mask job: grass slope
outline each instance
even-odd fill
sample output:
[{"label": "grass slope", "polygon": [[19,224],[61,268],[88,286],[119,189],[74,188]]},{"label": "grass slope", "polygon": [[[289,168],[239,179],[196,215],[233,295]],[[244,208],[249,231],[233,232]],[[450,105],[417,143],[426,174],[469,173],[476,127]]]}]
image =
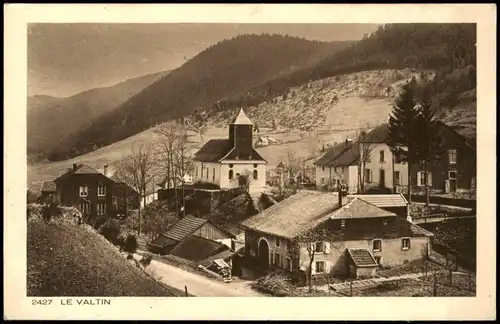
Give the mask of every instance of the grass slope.
[{"label": "grass slope", "polygon": [[177,291],[164,287],[153,280],[122,257],[117,250],[101,236],[88,227],[61,223],[44,223],[40,221],[29,221],[27,231],[27,296],[107,296],[111,297],[120,296],[178,296]]}]

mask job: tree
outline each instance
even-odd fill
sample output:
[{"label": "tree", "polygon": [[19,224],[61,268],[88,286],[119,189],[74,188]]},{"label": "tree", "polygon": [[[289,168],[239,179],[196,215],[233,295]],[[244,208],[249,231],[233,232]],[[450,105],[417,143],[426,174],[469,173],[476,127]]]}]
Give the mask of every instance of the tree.
[{"label": "tree", "polygon": [[418,163],[417,140],[418,132],[415,124],[418,114],[414,92],[415,88],[410,82],[403,85],[401,93],[396,99],[389,119],[388,128],[388,136],[387,143],[396,160],[400,162],[406,162],[408,166],[408,200],[411,205],[411,169],[412,163]]},{"label": "tree", "polygon": [[416,125],[416,132],[419,134],[416,137],[416,147],[420,161],[423,165],[424,173],[424,183],[426,198],[426,205],[428,206],[430,202],[428,183],[428,167],[438,159],[443,154],[441,139],[439,135],[439,126],[434,117],[434,111],[432,108],[432,103],[429,90],[428,88],[424,88],[419,99],[418,113]]},{"label": "tree", "polygon": [[294,151],[290,150],[286,153],[285,165],[286,171],[287,172],[289,177],[289,181],[293,178],[295,173],[300,170],[300,162],[296,155]]},{"label": "tree", "polygon": [[[132,147],[130,155],[120,161],[116,165],[116,172],[118,177],[128,185],[136,190],[143,199],[144,203],[146,207],[147,187],[154,179],[153,170],[156,164],[156,162],[151,145],[145,141],[140,141]],[[139,219],[138,235],[141,235],[141,209],[139,205],[138,215]]]},{"label": "tree", "polygon": [[356,134],[357,143],[356,144],[358,149],[354,149],[354,145],[352,148],[354,151],[358,161],[358,192],[364,192],[365,182],[365,176],[364,172],[366,163],[367,163],[371,160],[372,150],[372,144],[365,142],[367,134],[368,125],[359,130]]},{"label": "tree", "polygon": [[176,213],[168,211],[168,208],[161,208],[157,209],[145,209],[144,214],[143,221],[143,225],[142,229],[144,233],[150,233],[150,240],[154,239],[154,237],[159,235],[164,232],[174,223],[178,220],[178,216]]}]

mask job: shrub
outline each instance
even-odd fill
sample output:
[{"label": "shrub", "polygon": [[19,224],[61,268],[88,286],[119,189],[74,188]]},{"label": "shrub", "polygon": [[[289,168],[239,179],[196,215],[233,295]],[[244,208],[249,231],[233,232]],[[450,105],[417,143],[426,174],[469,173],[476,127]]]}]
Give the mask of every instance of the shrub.
[{"label": "shrub", "polygon": [[141,264],[145,267],[149,265],[151,262],[153,258],[154,257],[150,254],[145,255],[141,260],[140,259]]},{"label": "shrub", "polygon": [[128,234],[125,240],[123,241],[122,246],[123,250],[129,253],[135,253],[137,250],[138,245],[137,241],[136,236],[132,234]]},{"label": "shrub", "polygon": [[110,221],[100,226],[99,230],[99,234],[103,235],[108,241],[115,245],[119,245],[120,243],[121,226],[115,221]]}]

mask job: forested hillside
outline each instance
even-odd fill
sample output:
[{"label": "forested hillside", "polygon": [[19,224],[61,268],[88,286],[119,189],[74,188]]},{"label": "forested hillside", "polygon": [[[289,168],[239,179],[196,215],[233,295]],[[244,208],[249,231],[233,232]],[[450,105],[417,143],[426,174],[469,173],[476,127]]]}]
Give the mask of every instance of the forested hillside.
[{"label": "forested hillside", "polygon": [[36,96],[28,97],[27,118],[27,144],[29,156],[42,152],[56,148],[60,145],[62,139],[66,138],[81,129],[86,127],[102,115],[115,109],[129,98],[148,86],[159,78],[168,73],[168,71],[162,72],[130,79],[113,86],[93,89],[65,98],[56,98],[48,96]]},{"label": "forested hillside", "polygon": [[195,109],[208,109],[217,101],[244,92],[258,85],[269,81],[282,75],[287,75],[301,68],[309,68],[322,59],[347,46],[350,42],[340,42],[326,43],[279,35],[243,35],[229,40],[225,40],[206,49],[189,61],[126,102],[119,108],[93,123],[90,127],[67,139],[51,156],[51,160],[60,160],[85,153],[131,136],[169,119],[182,117],[189,114]]}]

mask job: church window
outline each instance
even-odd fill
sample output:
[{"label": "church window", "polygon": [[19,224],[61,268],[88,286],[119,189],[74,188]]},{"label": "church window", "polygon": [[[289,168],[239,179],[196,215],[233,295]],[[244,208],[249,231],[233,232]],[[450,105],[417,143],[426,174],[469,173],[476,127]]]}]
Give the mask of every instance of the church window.
[{"label": "church window", "polygon": [[255,169],[256,168],[259,166],[256,164],[253,165]]},{"label": "church window", "polygon": [[229,170],[229,178],[230,180],[233,179],[233,170]]},{"label": "church window", "polygon": [[253,179],[256,180],[258,179],[258,172],[259,171],[255,170],[253,172]]},{"label": "church window", "polygon": [[229,167],[232,168],[233,168],[233,164],[229,164]]}]

